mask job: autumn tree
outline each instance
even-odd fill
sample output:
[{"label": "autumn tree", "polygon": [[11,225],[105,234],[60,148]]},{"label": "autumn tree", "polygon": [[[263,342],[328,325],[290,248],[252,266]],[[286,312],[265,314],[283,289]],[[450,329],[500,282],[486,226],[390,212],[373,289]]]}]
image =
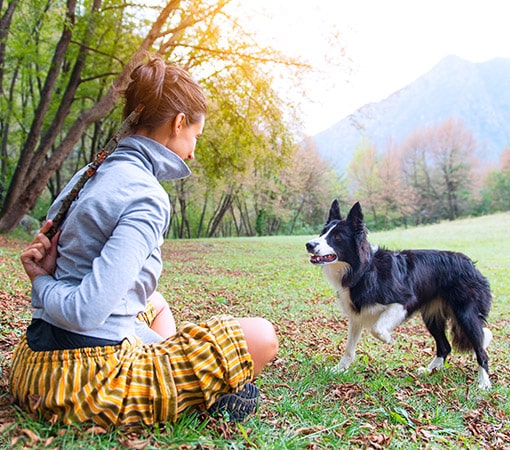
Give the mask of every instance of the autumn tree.
[{"label": "autumn tree", "polygon": [[397,225],[407,225],[409,217],[412,213],[413,191],[405,184],[402,169],[402,158],[398,146],[390,142],[383,154],[379,158],[377,168],[380,181],[380,190],[377,198],[380,220],[378,226],[384,228],[391,228]]},{"label": "autumn tree", "polygon": [[473,165],[473,156],[476,149],[476,142],[471,132],[467,130],[462,122],[452,119],[448,119],[438,125],[414,131],[402,144],[402,169],[406,185],[412,189],[414,200],[414,215],[416,223],[430,222],[443,218],[454,219],[460,216],[466,206],[466,199],[470,196],[471,173]]},{"label": "autumn tree", "polygon": [[449,118],[439,125],[435,133],[434,143],[432,150],[437,166],[437,182],[442,188],[441,205],[449,220],[453,220],[459,217],[466,205],[466,200],[470,194],[470,187],[472,183],[472,170],[474,162],[474,156],[477,146],[477,142],[471,131],[467,129],[462,121]]},{"label": "autumn tree", "polygon": [[355,150],[353,157],[346,170],[349,181],[349,187],[353,197],[361,202],[364,210],[369,213],[377,228],[378,222],[378,208],[380,205],[380,198],[382,190],[382,182],[379,171],[379,159],[376,147],[368,142],[362,142]]},{"label": "autumn tree", "polygon": [[326,220],[326,214],[333,199],[337,199],[344,205],[349,202],[345,181],[335,170],[332,165],[321,157],[312,139],[305,139],[293,152],[290,165],[283,168],[279,177],[283,185],[282,207],[286,210],[289,218],[286,230],[287,234],[292,234],[298,230],[310,233],[318,232]]}]

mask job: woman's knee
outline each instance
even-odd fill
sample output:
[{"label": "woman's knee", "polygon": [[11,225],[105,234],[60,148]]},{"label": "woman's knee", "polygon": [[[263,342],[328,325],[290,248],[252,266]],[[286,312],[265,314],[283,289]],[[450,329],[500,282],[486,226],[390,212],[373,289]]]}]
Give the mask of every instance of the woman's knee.
[{"label": "woman's knee", "polygon": [[279,347],[278,338],[274,326],[266,319],[259,317],[243,318],[238,320],[244,333],[248,348],[250,354],[254,363],[254,369],[255,375],[260,372],[267,363],[276,357]]},{"label": "woman's knee", "polygon": [[169,308],[169,305],[160,292],[156,291],[148,297],[147,301],[150,301],[154,307],[157,313],[158,313],[164,309]]},{"label": "woman's knee", "polygon": [[148,299],[152,304],[155,309],[156,315],[150,327],[151,329],[160,335],[165,339],[175,334],[176,332],[176,326],[174,317],[168,303],[165,299],[159,292],[155,291]]},{"label": "woman's knee", "polygon": [[278,337],[277,336],[276,331],[272,323],[266,319],[262,318],[258,318],[259,320],[260,332],[262,336],[263,344],[267,351],[268,361],[272,360],[277,354],[279,347]]}]

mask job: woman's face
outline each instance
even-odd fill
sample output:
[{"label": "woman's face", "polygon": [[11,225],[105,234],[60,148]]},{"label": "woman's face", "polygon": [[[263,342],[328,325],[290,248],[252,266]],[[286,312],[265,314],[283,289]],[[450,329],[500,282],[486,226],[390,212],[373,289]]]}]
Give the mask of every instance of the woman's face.
[{"label": "woman's face", "polygon": [[[199,139],[202,134],[205,120],[203,116],[201,120],[188,126],[186,126],[185,119],[181,125],[175,126],[172,134],[164,145],[178,155],[184,160],[190,160],[194,159],[194,152],[197,140]],[[179,116],[175,119],[179,121]]]},{"label": "woman's face", "polygon": [[197,140],[202,134],[205,120],[204,116],[197,122],[188,126],[186,123],[186,119],[185,115],[181,113],[172,121],[168,121],[160,127],[150,131],[144,130],[139,130],[137,134],[146,136],[162,144],[175,153],[184,160],[190,160],[194,159],[194,152]]}]

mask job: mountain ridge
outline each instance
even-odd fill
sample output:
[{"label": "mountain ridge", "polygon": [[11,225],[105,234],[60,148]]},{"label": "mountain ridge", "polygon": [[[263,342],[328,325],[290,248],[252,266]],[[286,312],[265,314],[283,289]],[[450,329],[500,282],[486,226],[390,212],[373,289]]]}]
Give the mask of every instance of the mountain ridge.
[{"label": "mountain ridge", "polygon": [[323,158],[331,162],[339,172],[343,172],[350,161],[357,147],[364,143],[374,144],[379,151],[385,149],[389,142],[400,143],[415,130],[439,124],[449,118],[463,121],[466,128],[472,132],[478,144],[478,157],[489,165],[496,165],[503,150],[510,145],[510,58],[497,58],[481,63],[473,63],[452,55],[444,58],[429,71],[410,84],[395,92],[385,99],[374,103],[368,103],[327,129],[311,137],[319,153]]}]

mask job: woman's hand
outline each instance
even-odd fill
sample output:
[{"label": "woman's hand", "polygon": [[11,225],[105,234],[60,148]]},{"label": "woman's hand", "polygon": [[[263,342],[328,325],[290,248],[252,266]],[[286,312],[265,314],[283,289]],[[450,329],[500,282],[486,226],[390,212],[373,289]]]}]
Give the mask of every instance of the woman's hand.
[{"label": "woman's hand", "polygon": [[38,275],[53,275],[56,267],[57,247],[58,238],[60,233],[56,234],[51,241],[47,238],[45,234],[50,228],[52,224],[52,220],[48,220],[42,227],[39,232],[31,243],[21,254],[20,258],[25,271],[32,282]]}]

